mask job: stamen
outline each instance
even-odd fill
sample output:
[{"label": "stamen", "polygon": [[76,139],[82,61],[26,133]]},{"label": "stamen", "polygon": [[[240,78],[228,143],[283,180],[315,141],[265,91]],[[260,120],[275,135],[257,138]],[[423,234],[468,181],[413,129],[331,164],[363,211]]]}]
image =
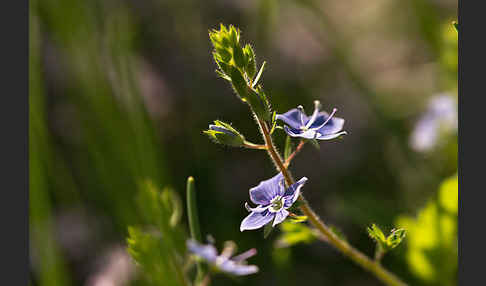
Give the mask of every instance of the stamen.
[{"label": "stamen", "polygon": [[302,127],[303,126],[305,126],[304,120],[303,116],[305,113],[304,109],[302,105],[300,105],[296,108],[298,108],[300,112],[300,118]]},{"label": "stamen", "polygon": [[244,261],[253,256],[257,254],[257,250],[254,248],[252,248],[247,251],[232,258],[233,261],[237,262]]},{"label": "stamen", "polygon": [[305,129],[307,129],[313,124],[317,117],[319,113],[319,111],[321,107],[320,101],[316,100],[314,102],[314,111],[311,117],[307,123],[305,127]]},{"label": "stamen", "polygon": [[237,247],[235,243],[232,241],[227,241],[224,243],[224,247],[221,254],[220,253],[220,257],[224,257],[225,259],[229,259],[234,253],[235,252]]}]

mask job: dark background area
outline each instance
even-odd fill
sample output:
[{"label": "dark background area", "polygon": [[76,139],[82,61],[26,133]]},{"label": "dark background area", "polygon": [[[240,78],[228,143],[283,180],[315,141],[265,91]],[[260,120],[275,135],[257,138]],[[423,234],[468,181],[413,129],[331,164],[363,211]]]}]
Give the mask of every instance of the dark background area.
[{"label": "dark background area", "polygon": [[[372,257],[374,248],[365,227],[375,222],[389,231],[400,215],[414,216],[436,193],[441,182],[457,172],[457,133],[445,133],[432,148],[424,151],[411,147],[410,138],[418,121],[426,111],[429,100],[440,93],[457,99],[457,34],[450,24],[456,17],[457,2],[424,0],[402,1],[313,1],[309,0],[209,1],[184,0],[172,1],[102,1],[45,0],[30,2],[30,69],[29,73],[31,285],[136,285],[143,284],[124,250],[128,227],[141,221],[134,198],[140,181],[148,178],[161,188],[170,185],[183,199],[187,176],[194,176],[198,192],[198,203],[202,231],[214,237],[219,248],[224,240],[236,240],[241,250],[256,247],[260,253],[249,261],[260,267],[261,273],[236,280],[217,275],[211,285],[296,285],[304,281],[309,285],[379,285],[378,281],[327,245],[319,242],[279,250],[272,247],[278,231],[265,240],[261,231],[239,232],[239,224],[247,213],[243,205],[248,199],[248,189],[275,174],[274,166],[262,151],[235,149],[213,144],[202,132],[215,118],[230,122],[252,142],[262,141],[246,106],[237,99],[228,84],[216,75],[207,32],[221,23],[235,25],[241,29],[243,43],[252,43],[259,62],[268,61],[262,81],[275,110],[282,113],[301,104],[310,112],[313,100],[319,99],[327,111],[338,108],[337,116],[344,118],[347,135],[341,140],[323,142],[319,151],[307,146],[293,162],[291,169],[295,177],[307,176],[309,180],[304,189],[306,197],[323,220],[338,227],[352,244]],[[436,281],[423,281],[410,270],[406,257],[406,246],[400,246],[382,262],[411,285],[446,285]],[[98,282],[103,275],[117,277],[112,284]],[[285,136],[277,132],[276,140],[282,151]]]}]

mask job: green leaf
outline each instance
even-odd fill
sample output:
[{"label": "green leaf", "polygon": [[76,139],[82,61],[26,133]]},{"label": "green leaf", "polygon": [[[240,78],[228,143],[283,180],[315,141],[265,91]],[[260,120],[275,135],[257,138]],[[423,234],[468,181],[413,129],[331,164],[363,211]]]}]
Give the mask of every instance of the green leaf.
[{"label": "green leaf", "polygon": [[247,63],[246,62],[244,54],[242,48],[238,45],[236,45],[233,49],[233,57],[235,64],[238,68],[242,70],[246,70]]},{"label": "green leaf", "polygon": [[276,241],[275,244],[276,248],[287,247],[301,243],[310,243],[316,239],[316,235],[309,227],[302,223],[297,223],[290,221],[286,220],[280,224],[280,229],[282,233]]},{"label": "green leaf", "polygon": [[231,82],[231,78],[224,73],[219,70],[215,70],[218,75],[219,76],[224,79],[230,82]]},{"label": "green leaf", "polygon": [[213,52],[213,57],[217,65],[220,70],[220,72],[226,75],[231,79],[229,76],[231,73],[231,66],[224,62],[219,54],[215,52]]},{"label": "green leaf", "polygon": [[169,221],[170,226],[175,227],[180,221],[182,214],[182,203],[180,198],[177,193],[173,190],[169,188],[164,188],[164,189],[161,194],[161,198],[163,203],[168,210],[171,215]]},{"label": "green leaf", "polygon": [[241,73],[236,67],[232,66],[230,66],[230,74],[229,74],[232,80],[232,85],[238,96],[244,101],[248,101],[248,86],[246,81],[243,77]]},{"label": "green leaf", "polygon": [[386,252],[394,248],[400,244],[406,235],[406,230],[402,228],[392,230],[390,236],[386,237],[383,232],[376,224],[372,224],[372,226],[367,228],[368,233],[371,238],[378,244],[382,247],[383,252]]},{"label": "green leaf", "polygon": [[367,228],[368,233],[370,237],[378,243],[386,245],[386,238],[383,232],[376,224],[372,224],[372,226]]},{"label": "green leaf", "polygon": [[247,100],[253,111],[259,119],[263,121],[270,122],[271,120],[272,114],[270,109],[270,105],[266,96],[262,88],[258,86],[256,90],[252,89],[248,89],[248,96]]},{"label": "green leaf", "polygon": [[226,63],[229,63],[232,57],[231,53],[227,50],[223,48],[215,48],[216,53],[220,56],[221,60]]},{"label": "green leaf", "polygon": [[459,33],[459,23],[457,21],[453,21],[452,23],[457,33],[458,31]]},{"label": "green leaf", "polygon": [[254,77],[256,73],[256,57],[253,49],[250,44],[247,44],[244,49],[245,54],[247,59],[247,64],[246,71],[249,78],[254,78]]},{"label": "green leaf", "polygon": [[399,229],[395,230],[392,230],[390,235],[387,238],[387,245],[389,249],[392,249],[399,245],[402,242],[406,235],[406,230],[404,229]]},{"label": "green leaf", "polygon": [[293,150],[292,144],[291,137],[287,135],[285,143],[284,156],[284,160],[287,160],[292,153],[292,148]]},{"label": "green leaf", "polygon": [[231,25],[229,27],[229,40],[232,47],[235,47],[239,42],[239,32],[235,26]]},{"label": "green leaf", "polygon": [[304,215],[298,216],[299,215],[295,215],[291,217],[290,218],[291,222],[296,223],[300,223],[304,222],[308,220],[308,217]]}]

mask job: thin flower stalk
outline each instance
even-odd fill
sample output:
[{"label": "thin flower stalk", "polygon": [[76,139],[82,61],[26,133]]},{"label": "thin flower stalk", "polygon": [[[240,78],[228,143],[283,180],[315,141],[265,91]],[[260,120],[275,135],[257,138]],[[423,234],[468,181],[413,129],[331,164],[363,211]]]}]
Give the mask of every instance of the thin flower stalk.
[{"label": "thin flower stalk", "polygon": [[243,145],[243,147],[250,149],[262,150],[266,150],[267,148],[267,146],[265,145],[250,143],[252,142],[245,141]]},{"label": "thin flower stalk", "polygon": [[299,144],[293,152],[293,153],[289,155],[289,157],[285,160],[284,165],[287,169],[288,168],[291,162],[296,155],[302,150],[304,145],[305,145],[306,141],[307,140],[301,140]]}]

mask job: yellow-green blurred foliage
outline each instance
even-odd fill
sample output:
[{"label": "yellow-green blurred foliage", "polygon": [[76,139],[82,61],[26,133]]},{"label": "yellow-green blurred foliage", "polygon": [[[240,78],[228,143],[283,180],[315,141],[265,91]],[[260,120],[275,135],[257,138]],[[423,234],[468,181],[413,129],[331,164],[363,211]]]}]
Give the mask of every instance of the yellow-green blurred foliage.
[{"label": "yellow-green blurred foliage", "polygon": [[408,230],[407,249],[406,259],[410,268],[414,274],[430,285],[456,285],[457,277],[457,225],[458,203],[458,181],[457,174],[443,182],[440,187],[436,198],[432,199],[420,210],[415,218],[408,216],[402,216],[398,217],[396,224]]}]

